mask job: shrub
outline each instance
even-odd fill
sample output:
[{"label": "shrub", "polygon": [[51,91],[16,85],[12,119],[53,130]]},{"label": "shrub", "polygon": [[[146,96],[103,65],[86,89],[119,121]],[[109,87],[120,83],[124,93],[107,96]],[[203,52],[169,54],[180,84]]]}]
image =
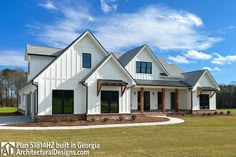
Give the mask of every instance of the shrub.
[{"label": "shrub", "polygon": [[103,122],[106,122],[110,119],[106,117],[105,117],[103,120]]},{"label": "shrub", "polygon": [[134,120],[136,119],[136,115],[131,115],[131,119]]},{"label": "shrub", "polygon": [[222,111],[221,110],[220,115],[224,115],[224,112]]},{"label": "shrub", "polygon": [[34,115],[33,120],[33,122],[37,122],[36,123],[40,121],[41,120],[37,117],[39,116]]},{"label": "shrub", "polygon": [[232,112],[228,110],[227,113],[227,115],[230,115],[231,113]]},{"label": "shrub", "polygon": [[210,116],[212,114],[210,112],[206,114]]},{"label": "shrub", "polygon": [[214,115],[217,115],[219,113],[216,111],[215,110]]},{"label": "shrub", "polygon": [[92,122],[95,122],[95,118],[93,116],[91,119]]},{"label": "shrub", "polygon": [[207,113],[203,113],[202,116],[205,116],[206,114]]},{"label": "shrub", "polygon": [[73,117],[71,117],[70,120],[70,122],[75,122],[77,119]]},{"label": "shrub", "polygon": [[123,121],[124,119],[124,117],[123,116],[119,116],[119,121]]},{"label": "shrub", "polygon": [[56,117],[54,119],[53,117],[53,122],[56,123],[60,122],[60,119]]}]

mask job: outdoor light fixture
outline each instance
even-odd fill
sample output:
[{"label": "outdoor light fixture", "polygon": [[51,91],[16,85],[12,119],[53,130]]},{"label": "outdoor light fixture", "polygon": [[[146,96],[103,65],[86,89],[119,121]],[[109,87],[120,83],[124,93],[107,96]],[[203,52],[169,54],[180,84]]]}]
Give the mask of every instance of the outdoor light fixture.
[{"label": "outdoor light fixture", "polygon": [[134,95],[136,95],[136,92],[134,92]]},{"label": "outdoor light fixture", "polygon": [[152,94],[154,95],[156,93],[153,92]]}]

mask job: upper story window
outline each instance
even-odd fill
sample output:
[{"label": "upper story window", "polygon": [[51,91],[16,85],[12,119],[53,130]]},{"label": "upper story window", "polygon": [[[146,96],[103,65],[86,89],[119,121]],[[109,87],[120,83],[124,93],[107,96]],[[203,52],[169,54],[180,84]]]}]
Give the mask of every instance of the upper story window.
[{"label": "upper story window", "polygon": [[150,62],[144,62],[136,61],[136,73],[141,73],[152,74],[152,63]]},{"label": "upper story window", "polygon": [[87,53],[83,53],[82,56],[82,64],[83,68],[91,68],[91,54]]}]

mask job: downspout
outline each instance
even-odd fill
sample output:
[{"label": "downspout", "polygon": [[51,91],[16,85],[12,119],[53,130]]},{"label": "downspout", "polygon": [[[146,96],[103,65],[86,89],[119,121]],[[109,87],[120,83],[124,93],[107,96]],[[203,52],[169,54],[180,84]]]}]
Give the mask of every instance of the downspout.
[{"label": "downspout", "polygon": [[87,84],[83,82],[82,81],[82,85],[85,86],[86,90],[86,105],[85,118],[87,120],[88,106],[88,84]]},{"label": "downspout", "polygon": [[[34,85],[36,88],[37,94],[36,107],[37,111],[36,114],[38,114],[38,85],[36,83],[35,85],[32,79],[31,84]],[[34,114],[35,114],[35,113],[34,112]]]},{"label": "downspout", "polygon": [[191,88],[191,113],[193,113],[193,93]]}]

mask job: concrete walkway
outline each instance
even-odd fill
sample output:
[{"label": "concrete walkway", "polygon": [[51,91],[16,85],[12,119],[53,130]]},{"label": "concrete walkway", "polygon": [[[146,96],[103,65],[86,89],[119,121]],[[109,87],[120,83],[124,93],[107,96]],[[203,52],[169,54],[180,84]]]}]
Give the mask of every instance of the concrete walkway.
[{"label": "concrete walkway", "polygon": [[29,117],[22,115],[18,116],[0,116],[0,126],[10,124],[22,123],[26,122],[30,122],[32,121]]},{"label": "concrete walkway", "polygon": [[108,128],[121,127],[125,127],[142,126],[147,126],[162,125],[166,125],[182,123],[184,122],[184,120],[177,118],[162,116],[152,116],[155,117],[165,117],[169,119],[169,121],[159,122],[155,122],[139,123],[121,124],[111,124],[99,125],[81,126],[63,126],[45,127],[23,127],[5,126],[0,126],[0,130],[70,130],[85,129],[102,128]]}]

